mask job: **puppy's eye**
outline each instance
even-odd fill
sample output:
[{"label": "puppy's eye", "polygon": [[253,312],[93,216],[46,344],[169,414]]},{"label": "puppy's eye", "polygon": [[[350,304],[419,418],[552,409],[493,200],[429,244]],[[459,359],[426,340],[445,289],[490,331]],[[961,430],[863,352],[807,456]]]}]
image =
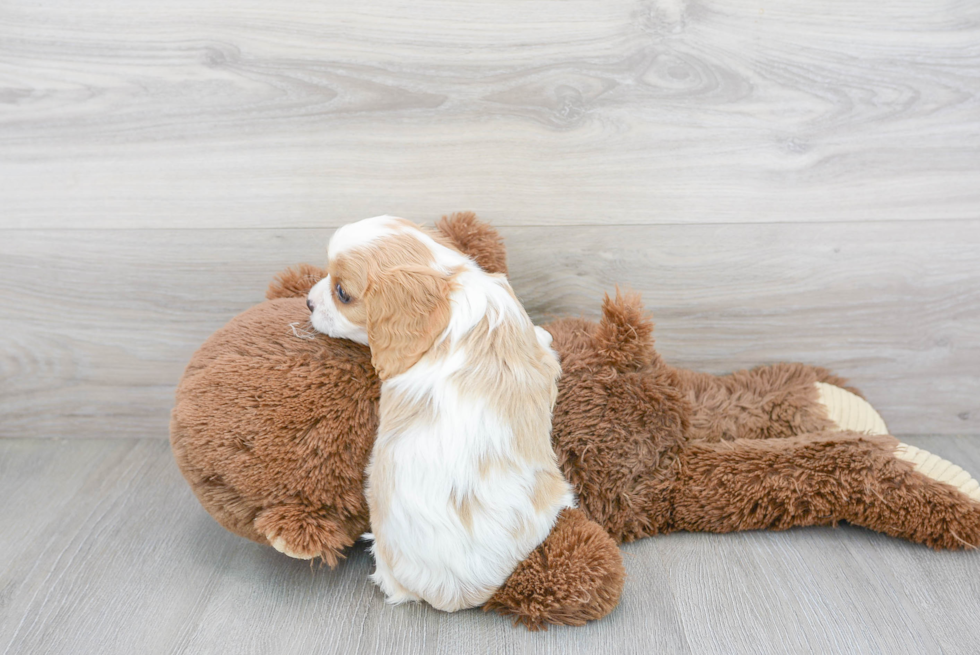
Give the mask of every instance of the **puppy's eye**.
[{"label": "puppy's eye", "polygon": [[347,304],[351,301],[351,297],[346,293],[340,284],[337,284],[335,288],[336,294],[338,298],[343,304]]}]

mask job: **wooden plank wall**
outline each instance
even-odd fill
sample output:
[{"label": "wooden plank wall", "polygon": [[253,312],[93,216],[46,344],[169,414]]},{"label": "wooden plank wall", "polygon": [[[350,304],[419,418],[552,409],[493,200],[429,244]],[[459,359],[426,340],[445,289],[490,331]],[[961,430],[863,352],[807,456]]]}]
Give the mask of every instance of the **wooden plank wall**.
[{"label": "wooden plank wall", "polygon": [[15,0],[0,7],[0,437],[165,437],[174,384],[195,347],[233,315],[258,301],[274,272],[297,261],[319,261],[334,226],[384,212],[423,221],[466,208],[501,226],[509,247],[514,285],[534,316],[595,314],[603,293],[620,284],[640,290],[657,321],[658,345],[671,362],[716,373],[781,359],[831,366],[863,388],[896,433],[977,434],[980,428],[980,6],[972,0],[940,2],[849,0],[665,0],[500,0],[343,3],[309,0],[29,2]]}]

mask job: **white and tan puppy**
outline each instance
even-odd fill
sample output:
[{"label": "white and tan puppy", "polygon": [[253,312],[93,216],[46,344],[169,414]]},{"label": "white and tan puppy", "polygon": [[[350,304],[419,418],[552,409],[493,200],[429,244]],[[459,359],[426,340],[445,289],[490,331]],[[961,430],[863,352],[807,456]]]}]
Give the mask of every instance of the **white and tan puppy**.
[{"label": "white and tan puppy", "polygon": [[423,600],[448,612],[481,605],[502,585],[517,566],[548,535],[562,509],[574,506],[573,492],[558,469],[549,434],[560,368],[546,332],[535,328],[503,275],[487,275],[471,260],[408,221],[383,215],[337,229],[328,246],[329,273],[308,295],[312,324],[320,332],[370,345],[373,362],[382,381],[378,435],[366,474],[376,570],[372,577],[391,602]]}]

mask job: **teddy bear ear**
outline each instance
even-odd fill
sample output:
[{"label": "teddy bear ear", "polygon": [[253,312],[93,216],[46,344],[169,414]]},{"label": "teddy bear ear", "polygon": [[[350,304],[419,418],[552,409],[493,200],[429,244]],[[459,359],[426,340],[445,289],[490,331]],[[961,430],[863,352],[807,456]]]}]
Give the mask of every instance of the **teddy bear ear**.
[{"label": "teddy bear ear", "polygon": [[436,224],[437,230],[457,249],[474,259],[481,269],[488,273],[498,273],[507,275],[506,250],[501,237],[495,228],[477,218],[473,212],[457,212],[444,217]]},{"label": "teddy bear ear", "polygon": [[277,274],[273,281],[269,285],[265,294],[267,300],[283,298],[305,297],[316,283],[326,276],[326,271],[319,267],[304,263],[297,266],[289,268]]},{"label": "teddy bear ear", "polygon": [[636,370],[653,362],[657,356],[654,347],[653,331],[654,325],[650,316],[644,311],[640,294],[635,292],[622,293],[617,286],[615,299],[606,294],[603,301],[602,314],[595,336],[597,352],[619,370]]}]

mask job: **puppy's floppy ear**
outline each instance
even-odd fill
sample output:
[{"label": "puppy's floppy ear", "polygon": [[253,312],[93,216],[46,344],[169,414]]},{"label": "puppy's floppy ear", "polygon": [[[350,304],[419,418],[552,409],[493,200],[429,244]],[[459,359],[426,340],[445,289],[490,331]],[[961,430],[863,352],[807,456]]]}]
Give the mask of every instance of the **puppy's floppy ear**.
[{"label": "puppy's floppy ear", "polygon": [[450,295],[452,288],[450,277],[432,269],[420,266],[399,266],[372,275],[364,295],[367,318],[366,326],[373,364],[382,380],[400,374],[418,362],[448,325],[450,316]]}]

